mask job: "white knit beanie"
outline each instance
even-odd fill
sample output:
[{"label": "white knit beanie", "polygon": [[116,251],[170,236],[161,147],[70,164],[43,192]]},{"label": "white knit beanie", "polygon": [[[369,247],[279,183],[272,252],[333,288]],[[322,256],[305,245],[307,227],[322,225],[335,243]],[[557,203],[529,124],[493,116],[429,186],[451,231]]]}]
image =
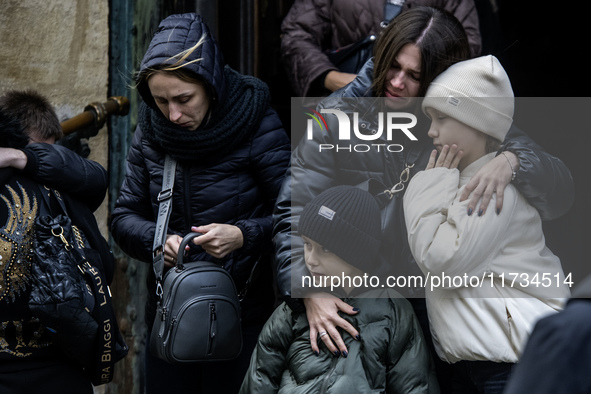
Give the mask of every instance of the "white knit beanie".
[{"label": "white knit beanie", "polygon": [[441,74],[430,84],[422,104],[423,113],[428,108],[433,108],[502,142],[512,123],[514,110],[514,95],[509,78],[504,69],[496,57],[489,55],[460,62],[451,66]]}]

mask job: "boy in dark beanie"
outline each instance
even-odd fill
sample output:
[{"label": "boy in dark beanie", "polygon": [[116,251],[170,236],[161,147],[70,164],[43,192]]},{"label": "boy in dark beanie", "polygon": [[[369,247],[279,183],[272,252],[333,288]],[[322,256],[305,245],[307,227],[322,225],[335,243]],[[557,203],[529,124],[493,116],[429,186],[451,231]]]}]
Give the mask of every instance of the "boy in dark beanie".
[{"label": "boy in dark beanie", "polygon": [[[306,314],[294,312],[284,303],[277,308],[262,330],[240,393],[276,393],[280,390],[286,393],[435,393],[439,392],[430,356],[418,322],[408,301],[391,289],[381,287],[367,291],[356,288],[354,279],[373,274],[377,268],[375,262],[380,243],[381,231],[380,213],[376,200],[368,193],[353,186],[336,186],[320,194],[306,205],[300,218],[298,232],[305,242],[304,257],[310,274],[308,287],[330,284],[336,294],[358,310],[357,315],[344,317],[358,329],[363,326],[364,337],[355,339],[347,336],[345,340],[349,353],[331,352],[323,342],[330,340],[330,333],[322,332],[317,335],[320,352],[310,352],[309,343],[311,335]],[[326,278],[338,278],[340,286],[336,290],[332,280]]]},{"label": "boy in dark beanie", "polygon": [[[334,276],[342,277],[341,271],[352,271],[357,274],[364,273],[373,274],[376,269],[376,256],[380,246],[381,230],[380,213],[376,200],[369,194],[358,188],[347,186],[337,186],[326,191],[320,196],[309,203],[303,210],[298,227],[298,233],[304,240],[306,265],[312,276]],[[321,257],[318,261],[316,252],[326,250],[342,261],[335,268],[334,272],[318,272],[316,267],[324,265]],[[324,267],[330,271],[332,267]],[[320,245],[321,249],[314,247]]]}]

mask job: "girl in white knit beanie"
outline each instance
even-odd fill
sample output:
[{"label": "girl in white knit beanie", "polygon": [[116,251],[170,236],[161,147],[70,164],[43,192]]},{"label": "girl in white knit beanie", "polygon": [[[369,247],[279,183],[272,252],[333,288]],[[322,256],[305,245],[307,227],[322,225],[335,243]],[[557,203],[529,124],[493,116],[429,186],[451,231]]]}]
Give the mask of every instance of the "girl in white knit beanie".
[{"label": "girl in white knit beanie", "polygon": [[[426,169],[413,177],[404,197],[404,211],[410,246],[415,259],[428,279],[426,294],[429,319],[438,357],[452,365],[454,380],[454,393],[501,393],[512,368],[518,360],[526,340],[534,324],[540,317],[560,310],[566,297],[570,294],[559,259],[546,247],[539,214],[511,183],[504,191],[503,210],[496,215],[471,214],[467,209],[468,200],[460,202],[460,196],[467,182],[483,165],[492,160],[512,123],[514,99],[509,77],[495,56],[484,56],[455,64],[435,79],[429,87],[422,105],[423,110],[432,122],[429,132],[435,146]],[[497,196],[489,203],[489,209],[494,209]]]}]

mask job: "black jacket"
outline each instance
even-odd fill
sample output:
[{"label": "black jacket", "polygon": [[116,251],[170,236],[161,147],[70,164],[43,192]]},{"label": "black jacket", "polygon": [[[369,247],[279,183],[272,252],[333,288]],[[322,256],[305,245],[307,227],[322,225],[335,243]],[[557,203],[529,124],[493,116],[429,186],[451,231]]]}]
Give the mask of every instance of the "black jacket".
[{"label": "black jacket", "polygon": [[[108,183],[107,172],[100,164],[83,158],[62,146],[37,143],[22,149],[27,157],[27,166],[21,171],[11,168],[0,168],[0,219],[0,238],[2,270],[0,270],[0,317],[5,328],[0,336],[3,343],[0,358],[0,367],[5,374],[14,371],[32,370],[36,368],[57,366],[57,373],[67,373],[68,368],[63,367],[64,357],[60,350],[53,346],[48,346],[51,342],[38,319],[33,319],[28,308],[28,301],[31,288],[30,267],[32,255],[30,250],[35,232],[34,224],[44,200],[41,194],[42,185],[58,190],[63,198],[70,219],[83,231],[92,247],[99,252],[105,273],[109,282],[113,279],[114,260],[106,240],[100,233],[93,212],[100,204],[106,194]],[[39,375],[31,374],[32,385]],[[20,331],[14,328],[20,325]]]},{"label": "black jacket", "polygon": [[100,252],[104,272],[110,285],[113,278],[115,263],[111,249],[99,229],[93,212],[99,207],[105,198],[109,183],[107,171],[98,163],[84,158],[69,149],[57,144],[51,144],[38,143],[29,145],[22,150],[27,157],[27,164],[21,173],[38,183],[54,188],[62,193],[68,213],[72,220],[85,234],[92,248]]},{"label": "black jacket", "polygon": [[[320,144],[338,145],[333,133],[324,132],[314,123],[313,140],[303,139],[292,154],[292,165],[281,190],[274,215],[274,241],[276,252],[278,284],[280,293],[294,308],[300,308],[300,304],[288,300],[292,295],[292,274],[296,278],[305,267],[302,262],[303,248],[299,237],[291,237],[293,225],[296,230],[299,215],[305,204],[320,192],[338,184],[358,185],[370,178],[376,179],[389,188],[398,183],[406,164],[415,165],[410,170],[410,176],[425,168],[433,145],[427,134],[428,119],[424,118],[422,123],[419,113],[419,125],[411,130],[418,140],[412,142],[403,135],[399,142],[405,149],[400,153],[389,153],[383,147],[379,153],[372,152],[362,153],[345,150],[326,150],[319,154]],[[510,150],[519,156],[521,166],[514,182],[519,190],[540,213],[543,219],[553,219],[565,213],[573,203],[574,187],[570,172],[561,161],[545,152],[520,130],[512,126],[501,150]],[[383,240],[381,250],[383,274],[394,275],[422,275],[409,249],[402,207],[403,191],[395,195],[383,216]],[[363,112],[351,107],[350,101],[343,103],[343,98],[373,96],[370,89],[374,63],[370,60],[364,67],[355,81],[323,100],[316,108],[340,108],[344,111]],[[398,290],[406,296],[420,296],[424,294],[421,288],[411,286]],[[338,130],[335,116],[324,116],[330,130]],[[369,142],[357,139],[352,132],[351,144]],[[388,144],[392,141],[380,140],[372,143]],[[301,297],[300,293],[293,298]]]},{"label": "black jacket", "polygon": [[[261,274],[250,288],[248,295],[242,304],[243,324],[253,321],[261,323],[267,318],[274,305],[271,261],[273,249],[271,240],[272,226],[272,210],[289,162],[290,142],[275,111],[268,106],[256,109],[263,112],[262,120],[247,137],[225,154],[201,159],[197,153],[193,161],[178,161],[177,165],[168,234],[186,235],[192,226],[222,223],[235,225],[243,231],[244,246],[221,259],[216,259],[199,247],[193,247],[186,259],[213,261],[222,265],[231,273],[239,290],[244,286],[256,261]],[[152,264],[152,251],[158,207],[157,196],[161,189],[165,149],[147,138],[147,131],[137,127],[127,159],[126,176],[112,216],[111,231],[115,241],[130,257]],[[201,30],[192,25],[199,22],[192,13],[169,18],[161,24],[164,42],[152,42],[142,62],[142,70],[156,65],[197,42],[201,36]],[[218,108],[222,106],[228,94],[224,69],[219,49],[210,35],[195,56],[204,60],[184,66],[189,70],[201,76],[215,96]],[[146,322],[150,322],[154,304],[155,285],[153,271],[148,280],[150,302]],[[146,104],[154,108],[154,101],[144,85],[139,89]],[[224,145],[232,141],[219,141]],[[194,133],[202,132],[200,127]]]},{"label": "black jacket", "polygon": [[563,311],[541,319],[536,324],[529,338],[520,361],[515,367],[507,384],[504,393],[511,394],[518,394],[528,392],[546,394],[566,393],[571,394],[582,394],[591,392],[591,378],[588,372],[591,361],[591,277],[586,277],[574,290]]}]

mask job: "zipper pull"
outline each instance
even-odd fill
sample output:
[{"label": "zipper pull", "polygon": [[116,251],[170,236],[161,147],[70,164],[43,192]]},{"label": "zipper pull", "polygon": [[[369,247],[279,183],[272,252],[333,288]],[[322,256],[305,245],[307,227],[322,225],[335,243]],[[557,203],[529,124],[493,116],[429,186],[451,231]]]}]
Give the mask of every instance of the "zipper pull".
[{"label": "zipper pull", "polygon": [[215,304],[211,303],[213,304],[210,304],[210,319],[211,325],[210,334],[210,338],[214,338],[216,333],[216,320],[217,320]]}]

